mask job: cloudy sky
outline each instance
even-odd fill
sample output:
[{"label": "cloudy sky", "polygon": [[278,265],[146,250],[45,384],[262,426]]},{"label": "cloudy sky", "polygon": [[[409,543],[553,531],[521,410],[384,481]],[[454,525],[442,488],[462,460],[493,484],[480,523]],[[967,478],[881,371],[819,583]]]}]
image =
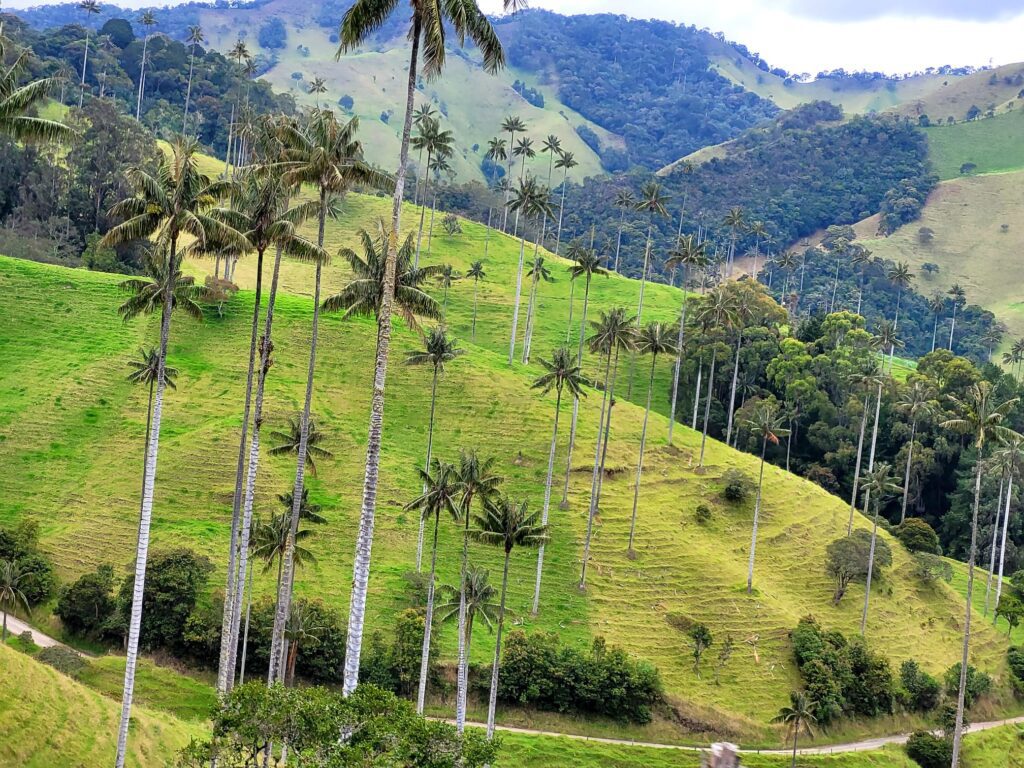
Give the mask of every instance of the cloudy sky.
[{"label": "cloudy sky", "polygon": [[[711,28],[759,53],[770,63],[796,73],[838,68],[879,70],[898,74],[944,64],[996,65],[1024,60],[1024,0],[628,0],[530,0],[531,5],[570,14],[603,12],[624,13],[635,17],[664,19]],[[110,0],[116,4],[133,7],[174,4],[175,0]],[[500,12],[503,0],[480,0],[482,7],[490,13]],[[42,3],[48,0],[4,0],[4,6],[24,7]]]}]

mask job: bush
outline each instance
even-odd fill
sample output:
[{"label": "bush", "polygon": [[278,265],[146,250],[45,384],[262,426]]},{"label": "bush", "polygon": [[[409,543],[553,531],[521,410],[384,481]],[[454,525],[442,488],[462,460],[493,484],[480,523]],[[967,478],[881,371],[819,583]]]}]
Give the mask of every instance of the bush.
[{"label": "bush", "polygon": [[0,560],[15,560],[23,575],[20,588],[30,606],[34,606],[44,602],[50,598],[56,585],[56,581],[51,563],[38,549],[38,525],[31,521],[26,521],[13,528],[0,528]]},{"label": "bush", "polygon": [[257,39],[260,46],[267,49],[281,49],[285,47],[287,43],[287,31],[283,22],[278,18],[272,17],[260,28]]},{"label": "bush", "polygon": [[901,701],[906,708],[915,711],[930,711],[937,707],[941,699],[942,687],[937,679],[920,669],[916,661],[908,660],[901,665],[900,674],[900,680],[902,687],[900,694]]},{"label": "bush", "polygon": [[[867,530],[859,529],[851,535],[839,538],[828,545],[825,566],[826,573],[832,578],[835,585],[833,604],[838,605],[845,594],[851,581],[867,578],[872,536]],[[891,550],[885,540],[876,536],[872,575],[874,579],[880,577],[882,568],[891,566],[892,562]]]},{"label": "bush", "polygon": [[[981,697],[988,693],[992,686],[992,678],[987,674],[976,669],[968,663],[965,696],[965,707],[970,708]],[[961,672],[961,665],[958,661],[948,669],[944,677],[947,696],[958,697]]]},{"label": "bush", "polygon": [[346,94],[341,97],[338,102],[339,106],[343,109],[347,111],[351,111],[354,106],[354,100],[352,96]]},{"label": "bush", "polygon": [[1024,647],[1019,646],[1008,649],[1008,662],[1011,673],[1011,683],[1015,692],[1019,696],[1024,697]]},{"label": "bush", "polygon": [[657,670],[647,662],[632,659],[623,650],[616,648],[606,649],[603,638],[596,638],[590,653],[584,653],[574,648],[562,646],[559,636],[554,633],[536,633],[528,636],[522,631],[510,632],[503,655],[498,695],[503,701],[534,706],[548,711],[593,713],[631,722],[643,724],[651,721],[651,706],[661,700],[661,684]]},{"label": "bush", "polygon": [[712,514],[711,510],[706,504],[700,504],[696,507],[695,516],[698,523],[703,524],[708,522],[711,520]]},{"label": "bush", "polygon": [[74,635],[97,635],[113,614],[116,608],[113,592],[115,581],[113,569],[110,565],[101,565],[94,573],[86,574],[62,591],[54,612],[61,620],[65,628]]},{"label": "bush", "polygon": [[916,578],[927,584],[932,584],[940,580],[951,582],[953,574],[952,566],[947,562],[937,555],[926,552],[917,552],[914,556],[914,566],[913,573]]},{"label": "bush", "polygon": [[735,503],[739,503],[744,501],[748,498],[751,486],[751,481],[744,472],[734,468],[729,468],[723,475],[724,486],[722,492],[723,497],[728,501]]},{"label": "bush", "polygon": [[895,528],[897,537],[910,552],[923,552],[938,555],[942,553],[938,535],[928,523],[919,518],[910,518]]},{"label": "bush", "polygon": [[63,646],[51,646],[41,650],[36,655],[36,659],[56,669],[60,672],[71,677],[76,677],[87,664],[75,651]]},{"label": "bush", "polygon": [[948,768],[952,760],[952,742],[934,735],[926,731],[917,731],[910,736],[905,746],[908,756],[923,768]]}]

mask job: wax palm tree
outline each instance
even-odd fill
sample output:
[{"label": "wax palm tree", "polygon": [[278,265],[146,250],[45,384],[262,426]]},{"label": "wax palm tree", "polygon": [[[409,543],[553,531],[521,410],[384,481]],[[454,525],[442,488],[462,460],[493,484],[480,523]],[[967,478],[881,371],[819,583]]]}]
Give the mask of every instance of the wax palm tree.
[{"label": "wax palm tree", "polygon": [[662,354],[671,354],[676,352],[676,348],[672,340],[669,326],[660,322],[652,322],[638,332],[635,337],[634,346],[639,355],[651,355],[651,364],[649,377],[647,399],[640,441],[629,538],[626,554],[632,559],[634,555],[633,547],[642,473],[647,430],[652,401],[655,373],[658,356]]},{"label": "wax palm tree", "polygon": [[959,417],[943,421],[942,427],[969,437],[976,452],[974,493],[971,528],[971,538],[968,562],[968,579],[960,677],[957,704],[957,712],[953,743],[952,768],[957,768],[961,743],[971,625],[972,597],[976,557],[978,517],[981,494],[981,482],[985,464],[986,453],[989,443],[1016,441],[1020,436],[1002,424],[1009,413],[1018,403],[1017,397],[999,403],[992,385],[985,380],[972,385],[964,398],[946,395]]},{"label": "wax palm tree", "polygon": [[0,38],[0,136],[5,135],[18,142],[27,143],[63,142],[76,135],[72,129],[59,122],[30,115],[33,110],[45,102],[50,91],[60,83],[59,78],[44,78],[19,86],[19,82],[28,65],[28,51],[21,51],[8,67],[2,67],[4,46]]},{"label": "wax palm tree", "polygon": [[[509,208],[516,211],[518,221],[520,213],[536,218],[541,214],[550,212],[549,192],[537,183],[534,178],[530,176],[520,181],[514,192],[509,204]],[[514,357],[522,289],[522,282],[525,258],[525,235],[525,226],[520,236],[520,250],[510,338],[508,364],[512,364]]]},{"label": "wax palm tree", "polygon": [[290,605],[285,632],[285,638],[288,648],[287,662],[284,672],[283,679],[286,685],[293,685],[299,649],[303,646],[316,646],[320,644],[322,636],[327,628],[314,624],[315,616],[304,601]]},{"label": "wax palm tree", "polygon": [[945,313],[947,305],[947,300],[942,294],[936,292],[928,301],[928,309],[933,315],[933,333],[931,349],[930,351],[934,352],[936,348],[937,336],[937,331],[940,317]]},{"label": "wax palm tree", "polygon": [[753,220],[747,230],[748,234],[753,236],[755,240],[754,255],[754,265],[752,271],[752,275],[756,280],[758,273],[758,262],[760,255],[760,248],[762,240],[769,237],[769,233],[764,221],[758,220]]},{"label": "wax palm tree", "polygon": [[[245,237],[210,213],[218,200],[234,189],[230,182],[214,182],[199,172],[196,161],[197,145],[194,141],[179,138],[172,146],[170,157],[162,155],[155,176],[138,169],[131,169],[127,176],[137,195],[117,203],[110,213],[123,221],[109,230],[100,242],[107,247],[148,238],[154,243],[155,252],[164,258],[164,275],[177,275],[180,258],[179,245],[183,237],[192,238],[192,249],[203,251],[208,240],[227,245],[245,245]],[[115,768],[123,768],[126,751],[141,622],[142,602],[163,405],[164,381],[175,280],[165,278],[161,314],[158,371],[138,536],[131,615],[129,626],[124,691]]]},{"label": "wax palm tree", "polygon": [[640,196],[635,205],[635,211],[648,214],[648,228],[643,267],[641,277],[637,318],[638,328],[642,322],[644,299],[644,290],[648,274],[651,252],[655,217],[664,217],[668,215],[666,206],[669,196],[662,185],[655,181],[650,181],[643,186]]},{"label": "wax palm tree", "polygon": [[[553,388],[556,393],[555,409],[549,455],[541,520],[541,525],[546,527],[548,522],[555,457],[556,455],[559,420],[563,391],[567,390],[575,399],[586,396],[583,387],[586,382],[580,367],[567,348],[563,346],[553,350],[550,361],[541,359],[545,372],[533,382],[532,388],[541,390],[543,394],[548,394]],[[540,544],[538,555],[537,570],[532,610],[533,615],[538,614],[544,555],[544,543]]]},{"label": "wax palm tree", "polygon": [[453,286],[454,282],[462,279],[462,274],[458,272],[449,264],[441,265],[441,267],[436,277],[436,280],[439,287],[443,290],[442,313],[442,317],[446,316],[447,301],[449,289]]},{"label": "wax palm tree", "polygon": [[614,200],[614,205],[620,209],[620,216],[617,229],[617,234],[615,256],[613,267],[613,271],[618,273],[623,229],[627,210],[634,210],[636,206],[636,199],[631,190],[627,188],[617,190]]},{"label": "wax palm tree", "polygon": [[86,34],[84,47],[83,60],[81,75],[81,86],[79,106],[81,110],[84,100],[85,84],[89,50],[90,32],[88,19],[89,17],[100,13],[100,4],[95,0],[81,0],[78,4],[78,8],[86,14],[86,19],[85,30]]},{"label": "wax palm tree", "polygon": [[[429,366],[432,370],[430,409],[424,472],[430,469],[438,382],[446,364],[450,363],[463,354],[464,350],[456,346],[456,340],[447,334],[443,326],[428,330],[423,349],[410,352],[405,359],[406,365]],[[416,555],[416,569],[418,573],[421,569],[425,521],[421,518]]]},{"label": "wax palm tree", "polygon": [[527,273],[527,277],[531,278],[531,288],[528,303],[522,360],[524,364],[529,363],[533,335],[535,324],[535,316],[539,302],[538,289],[540,282],[554,283],[555,279],[550,270],[545,265],[543,256],[536,255],[532,266]]},{"label": "wax palm tree", "polygon": [[746,227],[746,221],[744,211],[738,207],[733,207],[728,212],[724,218],[722,224],[730,230],[730,242],[726,262],[726,272],[727,276],[731,276],[733,263],[735,254],[736,243],[739,235]]},{"label": "wax palm tree", "polygon": [[752,535],[748,565],[747,593],[752,594],[753,576],[760,515],[763,495],[763,479],[766,453],[768,444],[778,445],[780,438],[789,436],[790,431],[782,427],[786,418],[775,401],[762,401],[757,407],[751,418],[746,421],[746,426],[751,433],[761,438],[760,466],[752,529]]},{"label": "wax palm tree", "polygon": [[471,329],[471,339],[475,342],[475,334],[477,321],[478,299],[478,286],[480,281],[486,279],[486,274],[483,261],[477,260],[472,263],[467,271],[465,277],[473,280],[474,287],[473,294],[473,309]]},{"label": "wax palm tree", "polygon": [[137,99],[136,120],[141,120],[141,105],[144,94],[146,75],[146,67],[148,51],[148,42],[151,35],[150,28],[156,25],[157,21],[154,13],[150,10],[146,10],[142,14],[140,21],[146,30],[141,61]]},{"label": "wax palm tree", "polygon": [[[159,365],[159,357],[158,350],[154,347],[139,349],[139,358],[128,362],[130,372],[126,378],[130,383],[146,385],[148,389],[148,397],[146,415],[146,425],[144,441],[143,474],[143,484],[145,477],[145,471],[148,458],[148,451],[154,393],[158,377],[161,376]],[[165,365],[163,371],[164,386],[173,389],[177,388],[174,381],[178,374],[177,369]],[[142,493],[140,493],[140,511],[141,509]]]},{"label": "wax palm tree", "polygon": [[[897,302],[893,322],[893,328],[898,331],[902,294],[912,283],[914,276],[906,262],[897,262],[889,267],[886,273],[886,277],[890,284],[897,288]],[[894,357],[894,349],[890,348],[890,370]]]},{"label": "wax palm tree", "polygon": [[911,422],[912,428],[910,439],[907,444],[908,450],[904,481],[901,510],[900,525],[905,521],[909,492],[912,461],[918,423],[923,418],[927,418],[934,410],[932,402],[933,394],[931,390],[923,380],[915,380],[904,392],[900,400],[897,404],[897,410],[909,418]]},{"label": "wax palm tree", "polygon": [[555,254],[559,256],[560,250],[561,235],[563,228],[565,197],[566,197],[568,172],[579,165],[575,158],[573,153],[568,151],[562,151],[555,163],[555,168],[563,170],[563,179],[561,186],[559,210],[556,239]]},{"label": "wax palm tree", "polygon": [[[413,263],[414,267],[418,267],[423,232],[425,227],[426,199],[429,193],[430,177],[431,172],[437,173],[440,168],[447,167],[447,162],[438,166],[438,159],[446,160],[452,155],[454,139],[453,134],[450,130],[442,130],[436,120],[429,118],[420,123],[418,135],[411,140],[413,148],[425,148],[427,155],[427,162],[420,206],[420,217],[416,242],[416,253]],[[432,207],[431,223],[433,220],[433,202]]]},{"label": "wax palm tree", "polygon": [[614,388],[620,351],[632,349],[634,341],[635,323],[621,307],[601,313],[599,320],[590,322],[593,332],[587,341],[591,352],[604,356],[605,364],[602,389],[603,393],[598,425],[588,518],[579,589],[585,588],[593,521],[599,502],[599,477],[603,469],[603,450],[607,445],[607,441],[602,439],[610,427],[611,410],[614,398]]},{"label": "wax palm tree", "polygon": [[867,268],[874,261],[872,251],[859,245],[855,245],[851,247],[851,263],[853,267],[859,271],[859,285],[857,309],[857,315],[861,314],[864,289]]},{"label": "wax palm tree", "polygon": [[[525,123],[517,116],[508,115],[503,121],[501,127],[501,131],[509,134],[508,145],[509,149],[515,148],[515,137],[516,133],[524,133],[527,128]],[[507,220],[509,209],[511,187],[505,192],[502,226],[502,232],[507,231]],[[505,152],[505,158],[508,162],[506,179],[511,183],[512,166],[514,159],[514,155],[510,152]]]},{"label": "wax palm tree", "polygon": [[1000,552],[993,618],[993,624],[998,620],[998,612],[1002,591],[1008,529],[1013,495],[1013,487],[1014,479],[1019,476],[1024,465],[1024,437],[1016,435],[1007,439],[1006,444],[995,451],[995,459],[1009,468],[1008,475],[1008,485],[1000,548]]},{"label": "wax palm tree", "polygon": [[182,132],[183,136],[187,131],[187,121],[190,104],[196,51],[197,46],[205,42],[205,37],[202,28],[198,25],[190,25],[187,30],[186,43],[190,49],[190,59],[185,104],[183,113]]},{"label": "wax palm tree", "polygon": [[880,410],[880,394],[885,382],[885,378],[877,361],[871,359],[863,368],[851,375],[850,382],[863,393],[862,412],[856,458],[847,534],[852,535],[853,522],[857,504],[862,467],[863,450],[866,430],[869,414],[869,404],[871,394],[877,387],[879,394],[876,404],[876,423]]},{"label": "wax palm tree", "polygon": [[735,325],[736,337],[736,343],[728,409],[726,435],[725,444],[729,445],[732,439],[735,410],[735,403],[738,385],[740,357],[746,325],[753,319],[753,311],[748,301],[746,293],[741,293],[736,300],[736,321]]},{"label": "wax palm tree", "polygon": [[[491,161],[492,170],[487,180],[489,188],[493,189],[498,188],[499,180],[496,175],[501,163],[508,158],[507,143],[503,138],[494,137],[488,141],[488,149],[484,156]],[[484,257],[486,258],[492,226],[493,207],[489,204],[484,243]],[[507,188],[502,190],[505,200],[505,206],[507,206],[507,196],[508,192]]]},{"label": "wax palm tree", "polygon": [[670,417],[668,428],[668,442],[671,446],[676,413],[680,373],[682,366],[685,346],[684,341],[688,300],[686,288],[693,270],[705,269],[709,262],[705,243],[701,243],[692,235],[687,235],[678,239],[676,246],[670,254],[666,264],[673,267],[683,267],[683,296],[681,301],[680,318],[676,347],[676,359],[673,371],[673,381],[671,394]]},{"label": "wax palm tree", "polygon": [[154,256],[147,260],[148,277],[130,278],[119,283],[119,289],[130,296],[118,307],[118,313],[125,323],[141,315],[147,315],[162,309],[165,296],[170,292],[172,310],[179,310],[196,320],[201,320],[204,316],[202,303],[209,300],[212,294],[205,286],[196,286],[194,276],[181,274],[180,259],[175,262],[173,279],[169,281],[167,277],[167,263]]},{"label": "wax palm tree", "polygon": [[953,343],[956,324],[956,317],[958,309],[966,304],[966,295],[964,289],[958,284],[954,284],[947,293],[952,299],[952,316],[948,350],[953,351]]},{"label": "wax palm tree", "polygon": [[429,256],[432,246],[432,238],[434,226],[438,190],[442,183],[442,177],[447,177],[449,182],[453,180],[455,175],[454,168],[449,164],[450,153],[443,154],[439,153],[433,157],[429,169],[434,174],[435,184],[431,192],[431,216],[428,230],[427,247],[426,251]]},{"label": "wax palm tree", "polygon": [[[365,230],[359,230],[363,256],[348,248],[342,249],[339,255],[345,259],[354,274],[353,279],[338,293],[327,298],[322,305],[325,311],[344,311],[343,317],[358,316],[371,316],[379,318],[383,301],[387,250],[389,236],[385,223],[382,219],[378,224],[375,238]],[[397,255],[396,274],[393,304],[393,311],[399,314],[410,328],[420,330],[419,318],[441,320],[443,316],[441,305],[422,288],[426,280],[434,278],[442,271],[442,265],[432,265],[417,269],[412,266],[413,252],[412,234],[409,234]]]},{"label": "wax palm tree", "polygon": [[[409,39],[411,44],[409,74],[406,91],[406,113],[401,136],[401,146],[392,204],[391,235],[388,242],[382,308],[378,323],[377,344],[359,534],[357,538],[353,589],[348,623],[343,692],[347,694],[355,689],[358,679],[376,500],[387,366],[390,346],[392,309],[401,214],[407,168],[414,96],[417,85],[422,43],[423,73],[429,78],[439,77],[446,59],[446,35],[451,29],[461,45],[468,36],[480,51],[485,71],[493,73],[504,66],[504,53],[494,30],[474,0],[453,0],[441,6],[421,4],[413,6],[410,21]],[[357,0],[346,13],[341,24],[339,55],[357,48],[384,23],[389,16],[401,6],[398,0]],[[514,0],[505,0],[505,9],[518,7]]]},{"label": "wax palm tree", "polygon": [[[459,691],[464,690],[468,674],[468,657],[470,652],[473,629],[477,620],[482,621],[488,630],[492,631],[498,617],[497,590],[489,581],[489,570],[471,565],[465,568],[459,587],[444,585],[441,589],[447,600],[436,607],[442,623],[458,616],[459,626],[459,654],[460,660],[458,669]],[[461,706],[457,703],[456,725],[459,733],[463,733],[465,720],[465,699],[458,699]]]},{"label": "wax palm tree", "polygon": [[538,547],[547,541],[547,528],[540,523],[537,512],[528,512],[526,503],[503,496],[485,501],[483,512],[474,516],[475,528],[472,533],[475,539],[482,543],[501,548],[504,553],[503,575],[497,622],[496,642],[492,670],[487,719],[487,738],[493,739],[503,630],[506,610],[506,600],[511,552],[517,547],[523,548]]},{"label": "wax palm tree", "polygon": [[[733,295],[722,286],[718,286],[706,296],[696,310],[696,320],[704,330],[705,334],[722,332],[736,324],[738,316],[737,304]],[[708,392],[705,409],[700,453],[698,467],[703,467],[707,437],[710,421],[710,409],[713,391],[717,358],[717,344],[712,343],[712,355],[708,377]]]},{"label": "wax palm tree", "polygon": [[314,95],[316,109],[320,109],[319,100],[319,96],[327,92],[326,79],[317,75],[308,86],[308,92],[310,95]]},{"label": "wax palm tree", "polygon": [[995,349],[1001,342],[1005,331],[1005,326],[1000,327],[1000,324],[993,324],[982,334],[981,342],[985,345],[987,352],[986,362],[991,362]]},{"label": "wax palm tree", "polygon": [[874,497],[874,513],[872,517],[872,533],[868,559],[864,606],[862,616],[860,630],[862,637],[866,630],[877,537],[878,523],[882,506],[887,499],[903,491],[903,489],[892,475],[892,466],[884,461],[868,473],[864,480],[864,490],[866,498]]},{"label": "wax palm tree", "polygon": [[796,268],[800,263],[800,259],[795,252],[790,251],[779,255],[776,260],[779,269],[786,275],[782,292],[782,300],[785,302],[789,293],[789,285],[792,275]]},{"label": "wax palm tree", "polygon": [[995,574],[996,560],[996,553],[999,547],[999,533],[1005,486],[1007,491],[1007,517],[1013,490],[1013,475],[1018,467],[1018,457],[1012,449],[1008,450],[1009,445],[1003,445],[993,451],[987,471],[993,474],[998,474],[1000,479],[999,490],[992,520],[992,538],[990,546],[990,561],[987,569],[984,607],[983,616],[988,616],[990,604],[992,582]]},{"label": "wax palm tree", "polygon": [[[237,90],[230,114],[225,161],[225,175],[227,175],[231,167],[234,145],[236,138],[236,115],[239,111],[241,94]],[[241,68],[242,62],[251,60],[251,56],[244,41],[240,37],[228,53],[228,58],[233,59],[237,67]]]},{"label": "wax palm tree", "polygon": [[816,703],[804,692],[792,692],[790,696],[791,704],[780,709],[778,714],[772,719],[772,723],[784,723],[792,736],[793,746],[791,768],[796,768],[796,764],[799,736],[802,730],[808,737],[813,737],[813,726],[816,722],[815,711]]},{"label": "wax palm tree", "polygon": [[[269,454],[274,456],[297,455],[302,438],[302,417],[289,417],[287,430],[270,430],[269,437],[276,442],[269,450]],[[307,423],[305,442],[306,458],[306,467],[311,477],[317,478],[316,459],[330,459],[334,457],[333,453],[322,445],[325,436],[318,428],[314,419],[310,417]]]},{"label": "wax palm tree", "polygon": [[[416,182],[413,199],[413,203],[420,205],[421,184],[425,174],[423,163],[423,154],[426,148],[425,143],[413,135],[410,139],[410,148],[418,150]],[[429,102],[423,102],[413,111],[412,127],[418,129],[422,128],[430,121],[438,121],[438,113]]]},{"label": "wax palm tree", "polygon": [[[582,277],[584,281],[584,293],[576,358],[576,365],[581,368],[585,337],[590,290],[593,277],[599,275],[607,277],[608,271],[602,267],[603,257],[599,256],[591,249],[583,249],[576,255],[575,264],[569,268],[571,283]],[[562,499],[559,507],[564,510],[568,508],[568,492],[572,463],[572,455],[575,441],[579,407],[579,398],[574,396],[566,463],[566,468]]]},{"label": "wax palm tree", "polygon": [[26,596],[23,591],[31,577],[30,573],[21,569],[16,559],[7,560],[0,561],[0,611],[3,615],[2,632],[0,636],[0,644],[6,643],[7,633],[7,615],[21,605],[27,613],[31,614],[31,610]]},{"label": "wax palm tree", "polygon": [[424,631],[416,708],[418,715],[423,713],[428,672],[435,598],[435,581],[439,525],[442,514],[450,515],[454,522],[458,522],[462,513],[458,500],[460,488],[457,471],[453,465],[435,458],[431,470],[418,470],[423,486],[423,493],[405,506],[406,510],[419,510],[421,521],[433,520],[433,534],[431,552],[431,563],[428,581]]},{"label": "wax palm tree", "polygon": [[463,524],[463,534],[460,579],[459,614],[459,637],[457,683],[456,724],[458,732],[463,732],[465,723],[468,685],[468,655],[470,634],[468,623],[469,602],[473,599],[466,591],[472,586],[469,579],[468,551],[473,504],[481,505],[495,496],[504,479],[494,472],[495,459],[491,457],[482,460],[475,451],[461,451],[457,470],[460,489],[460,513]]},{"label": "wax palm tree", "polygon": [[[555,158],[561,158],[563,153],[561,146],[561,141],[559,137],[553,134],[549,134],[542,142],[540,153],[549,155],[549,167],[546,181],[546,185],[550,190],[552,187],[552,176]],[[544,241],[544,234],[546,231],[547,218],[545,217],[542,224],[541,235],[541,241]],[[558,255],[558,247],[560,243],[556,242],[555,254]],[[564,202],[564,188],[563,190],[563,204]]]}]

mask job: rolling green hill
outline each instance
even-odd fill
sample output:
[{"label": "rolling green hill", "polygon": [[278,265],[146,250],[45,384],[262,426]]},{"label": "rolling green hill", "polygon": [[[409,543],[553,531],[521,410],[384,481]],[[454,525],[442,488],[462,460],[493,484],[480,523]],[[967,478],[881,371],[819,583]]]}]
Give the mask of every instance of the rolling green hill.
[{"label": "rolling green hill", "polygon": [[[585,595],[576,590],[598,401],[593,396],[583,404],[568,513],[554,509],[541,614],[533,619],[527,612],[534,564],[529,554],[515,559],[509,598],[517,627],[557,631],[567,643],[586,645],[597,634],[658,665],[670,695],[695,728],[764,738],[768,720],[798,683],[787,634],[800,617],[812,612],[827,626],[853,633],[861,615],[856,586],[838,609],[822,567],[825,547],[845,526],[847,505],[808,482],[768,468],[755,596],[743,592],[752,505],[728,506],[719,496],[722,472],[735,466],[753,477],[757,459],[712,442],[706,471],[693,470],[700,436],[680,426],[676,448],[665,446],[665,418],[653,416],[640,511],[637,560],[624,553],[642,409],[622,399],[615,410],[606,489],[593,543],[590,585]],[[0,459],[7,468],[0,479],[0,524],[32,516],[42,525],[44,545],[66,579],[106,561],[123,568],[135,548],[137,482],[146,395],[124,382],[125,362],[155,334],[155,318],[125,325],[116,319],[118,277],[0,259],[0,288],[7,298],[0,310]],[[170,362],[182,372],[166,405],[153,530],[155,547],[187,544],[220,561],[226,545],[251,292],[243,290],[203,324],[175,318]],[[449,299],[449,325],[468,352],[444,375],[435,441],[436,456],[451,457],[463,446],[497,456],[511,492],[540,504],[553,401],[528,390],[540,367],[505,363],[517,242],[494,236],[488,246],[476,344],[469,339],[472,285],[458,283]],[[322,463],[310,490],[331,521],[311,544],[320,564],[301,573],[298,589],[345,610],[363,461],[373,323],[327,316],[323,322],[314,413],[336,458]],[[416,494],[415,466],[422,461],[429,390],[426,372],[400,365],[400,357],[419,343],[415,333],[399,328],[391,371],[369,621],[370,629],[387,630],[390,613],[402,604],[403,577],[412,565],[417,521],[400,507]],[[895,661],[914,656],[936,673],[957,659],[961,601],[950,587],[923,588],[912,578],[910,557],[894,544],[895,567],[875,597],[868,636]],[[268,385],[268,427],[281,427],[301,403],[309,319],[309,267],[288,264],[283,272],[273,370]],[[667,623],[671,613],[707,622],[720,638],[731,633],[738,647],[718,686],[693,674],[687,637]],[[557,266],[558,283],[542,286],[537,356],[565,340],[568,286]],[[328,237],[330,248],[353,241],[353,230],[386,213],[386,200],[352,195]],[[430,262],[443,258],[461,269],[483,254],[484,227],[466,222],[463,236],[435,238]],[[291,461],[263,457],[257,507],[266,512],[291,481]],[[637,283],[612,276],[595,282],[591,311],[636,302]],[[1005,641],[983,625],[974,646],[975,664],[1002,676]],[[680,293],[665,286],[649,286],[646,319],[675,317]],[[455,531],[442,533],[440,581],[451,584],[457,572]],[[344,283],[346,270],[337,260],[324,272],[327,291]],[[664,412],[669,361],[659,369],[657,407]],[[698,526],[692,514],[700,501],[713,509],[712,522]],[[253,281],[253,265],[243,261],[236,272],[243,289]],[[494,568],[495,553],[475,550],[472,558]],[[455,650],[450,627],[440,645],[447,659]],[[482,640],[473,651],[480,662],[490,653]],[[189,270],[203,274],[212,265],[192,262]],[[269,578],[258,578],[257,589],[266,592]],[[646,395],[638,384],[633,401]]]},{"label": "rolling green hill", "polygon": [[1024,110],[1015,110],[988,118],[946,126],[934,126],[926,129],[929,143],[930,157],[936,173],[944,180],[959,178],[961,166],[972,162],[976,167],[973,173],[990,173],[1024,169]]}]

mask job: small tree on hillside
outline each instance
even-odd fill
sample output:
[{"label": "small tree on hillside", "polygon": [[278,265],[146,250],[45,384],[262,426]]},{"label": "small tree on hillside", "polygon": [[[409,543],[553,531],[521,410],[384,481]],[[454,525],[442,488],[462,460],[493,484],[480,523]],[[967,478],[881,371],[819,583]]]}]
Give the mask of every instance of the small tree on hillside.
[{"label": "small tree on hillside", "polygon": [[693,644],[694,669],[698,677],[700,677],[700,662],[703,654],[713,643],[713,637],[709,628],[703,624],[696,624],[688,632]]}]

